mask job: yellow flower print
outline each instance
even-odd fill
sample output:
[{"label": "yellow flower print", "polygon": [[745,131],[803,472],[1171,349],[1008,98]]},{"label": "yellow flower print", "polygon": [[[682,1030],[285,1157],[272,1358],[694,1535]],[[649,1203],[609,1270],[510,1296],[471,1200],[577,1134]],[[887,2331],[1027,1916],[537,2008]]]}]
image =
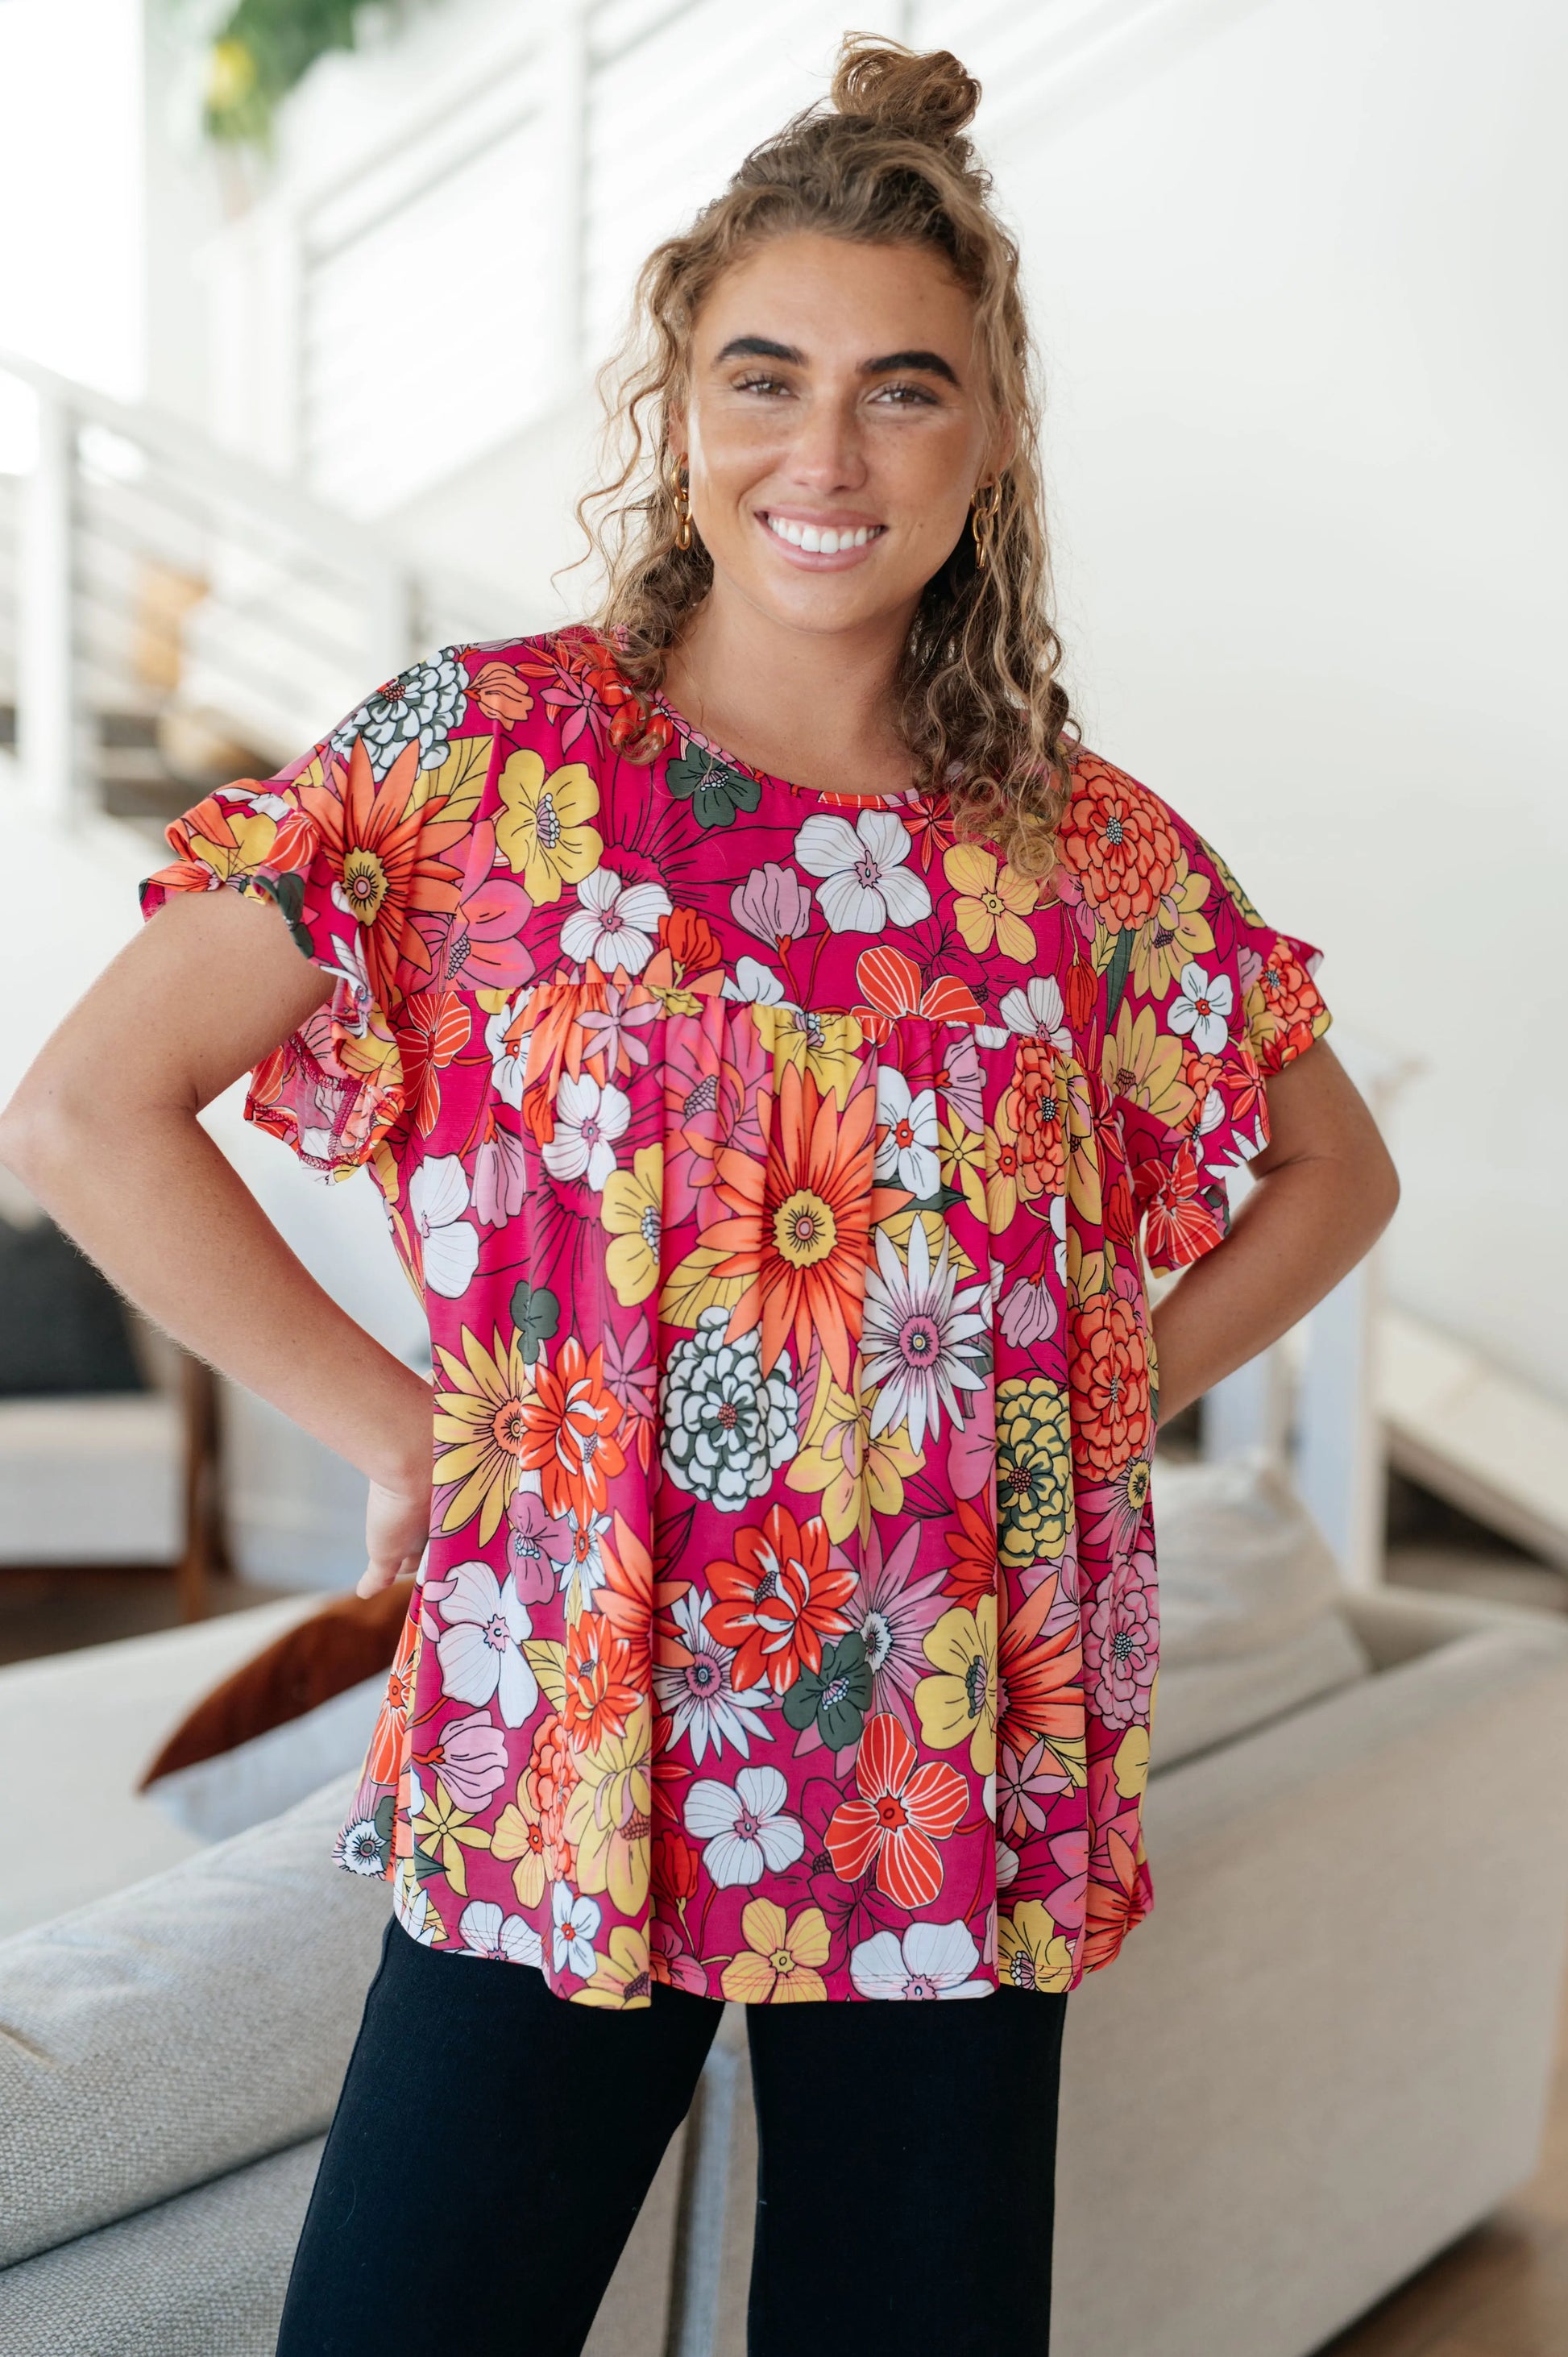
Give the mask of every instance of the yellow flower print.
[{"label": "yellow flower print", "polygon": [[721,1978],[725,1997],[743,2003],[820,2001],[826,1997],[825,1985],[818,1967],[827,1960],[831,1940],[822,1910],[814,1906],[802,1909],[790,1923],[780,1907],[768,1899],[756,1899],[742,1910],[741,1930],[748,1946],[726,1964]]},{"label": "yellow flower print", "polygon": [[1211,888],[1208,877],[1191,872],[1184,856],[1179,858],[1171,880],[1134,937],[1132,960],[1132,982],[1139,995],[1164,1000],[1186,963],[1214,950],[1214,936],[1201,910]]},{"label": "yellow flower print", "polygon": [[923,1650],[938,1674],[919,1679],[914,1696],[924,1740],[937,1749],[950,1749],[968,1739],[971,1764],[977,1776],[989,1776],[995,1767],[997,1606],[993,1594],[981,1597],[974,1609],[956,1606],[945,1612],[925,1637]]},{"label": "yellow flower print", "polygon": [[618,2009],[640,2007],[649,2004],[651,1977],[648,1943],[644,1935],[628,1924],[616,1924],[609,1932],[607,1953],[597,1958],[595,1973],[584,1988],[574,1993],[573,2002]]},{"label": "yellow flower print", "polygon": [[546,774],[540,755],[526,748],[513,753],[504,767],[498,785],[503,811],[495,829],[498,847],[537,906],[558,900],[564,884],[577,884],[598,866],[603,851],[602,838],[589,822],[599,809],[598,789],[585,766],[574,762]]},{"label": "yellow flower print", "polygon": [[1125,999],[1119,1011],[1114,1032],[1104,1043],[1102,1064],[1103,1083],[1112,1092],[1145,1110],[1172,1128],[1179,1128],[1193,1107],[1193,1094],[1183,1080],[1183,1043],[1176,1035],[1160,1030],[1154,1008],[1145,1006],[1134,1016]]},{"label": "yellow flower print", "polygon": [[854,1017],[840,1014],[818,1014],[789,1006],[757,1006],[752,1010],[757,1036],[775,1058],[777,1066],[787,1064],[811,1074],[821,1094],[832,1096],[841,1113],[845,1108],[849,1090],[859,1068],[859,1052],[865,1040],[862,1026]]},{"label": "yellow flower print", "polygon": [[446,1444],[435,1459],[434,1479],[438,1489],[456,1484],[440,1525],[443,1534],[458,1530],[478,1513],[480,1544],[488,1544],[499,1526],[518,1481],[523,1441],[523,1405],[532,1393],[521,1357],[521,1338],[515,1333],[508,1345],[497,1328],[489,1351],[466,1326],[461,1331],[462,1360],[440,1345],[436,1353],[448,1387],[436,1389],[433,1431],[436,1444]]},{"label": "yellow flower print", "polygon": [[943,855],[944,874],[959,897],[954,905],[953,916],[968,949],[982,955],[994,944],[1004,956],[1022,963],[1032,963],[1037,949],[1033,930],[1024,920],[1037,906],[1040,887],[1036,881],[1022,877],[1009,866],[999,866],[994,855],[967,842],[950,847]]},{"label": "yellow flower print", "polygon": [[1066,1990],[1071,1979],[1072,1959],[1069,1945],[1042,1901],[1024,1901],[998,1918],[998,1978],[1020,1988],[1054,1992]]},{"label": "yellow flower print", "polygon": [[[1150,1753],[1150,1729],[1148,1726],[1128,1727],[1114,1756],[1112,1771],[1117,1791],[1123,1798],[1135,1799],[1142,1795],[1146,1784]],[[1151,1719],[1154,1691],[1151,1686]]]},{"label": "yellow flower print", "polygon": [[947,1119],[939,1122],[937,1151],[943,1185],[961,1190],[971,1213],[978,1220],[986,1220],[986,1145],[984,1132],[969,1127],[955,1110],[950,1110]]},{"label": "yellow flower print", "polygon": [[662,1202],[663,1148],[657,1144],[636,1150],[631,1169],[617,1168],[607,1179],[601,1202],[601,1221],[613,1240],[607,1252],[607,1270],[619,1303],[631,1308],[646,1299],[659,1282]]},{"label": "yellow flower print", "polygon": [[870,1536],[872,1514],[898,1515],[904,1505],[904,1482],[918,1472],[925,1459],[910,1447],[907,1424],[895,1426],[873,1438],[869,1427],[877,1388],[865,1386],[859,1360],[854,1372],[857,1398],[852,1399],[824,1370],[801,1448],[789,1467],[785,1479],[789,1487],[820,1499],[820,1511],[831,1540],[840,1545],[855,1531],[864,1544]]},{"label": "yellow flower print", "polygon": [[200,836],[190,837],[190,856],[205,864],[224,881],[252,874],[267,865],[277,834],[276,819],[258,811],[243,816],[237,808],[225,808],[224,813],[233,839],[231,844],[220,844]]},{"label": "yellow flower print", "polygon": [[512,1880],[520,1904],[526,1909],[539,1904],[545,1884],[545,1843],[541,1814],[528,1796],[525,1778],[519,1778],[515,1801],[504,1809],[497,1824],[492,1839],[492,1854],[504,1862],[515,1861]]},{"label": "yellow flower print", "polygon": [[440,1867],[455,1894],[467,1898],[465,1851],[469,1848],[490,1849],[491,1834],[472,1824],[472,1813],[458,1807],[438,1777],[431,1793],[422,1794],[422,1805],[411,1821],[417,1849]]},{"label": "yellow flower print", "polygon": [[1004,1563],[1017,1568],[1061,1556],[1075,1517],[1068,1397],[1062,1387],[1045,1376],[1004,1379],[996,1394],[996,1482],[999,1553]]},{"label": "yellow flower print", "polygon": [[637,1914],[646,1903],[649,1887],[651,1796],[648,1713],[636,1713],[621,1736],[607,1738],[593,1749],[575,1756],[579,1777],[567,1803],[564,1824],[565,1838],[576,1846],[575,1881],[584,1893],[607,1892],[618,1913]]},{"label": "yellow flower print", "polygon": [[994,1125],[988,1125],[984,1134],[986,1216],[993,1235],[1002,1235],[1015,1219],[1020,1201],[1031,1199],[1041,1191],[1026,1157],[1013,1118],[1009,1092],[997,1104]]}]

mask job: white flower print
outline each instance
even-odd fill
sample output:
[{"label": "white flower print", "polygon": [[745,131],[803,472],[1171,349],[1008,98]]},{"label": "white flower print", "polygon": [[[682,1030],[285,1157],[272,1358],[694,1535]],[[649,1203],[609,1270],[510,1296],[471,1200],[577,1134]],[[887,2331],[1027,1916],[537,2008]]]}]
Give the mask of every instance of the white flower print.
[{"label": "white flower print", "polygon": [[766,1378],[761,1372],[761,1333],[755,1328],[727,1340],[728,1311],[715,1305],[701,1312],[694,1333],[674,1344],[660,1379],[661,1454],[665,1472],[677,1487],[730,1511],[766,1491],[777,1469],[796,1455],[799,1401],[785,1351]]},{"label": "white flower print", "polygon": [[1166,1012],[1171,1029],[1180,1035],[1189,1036],[1199,1051],[1209,1056],[1221,1052],[1229,1037],[1229,1018],[1233,1009],[1233,987],[1230,977],[1218,973],[1211,978],[1200,965],[1191,962],[1181,969],[1181,995],[1170,1001]]},{"label": "white flower print", "polygon": [[878,1387],[870,1426],[873,1437],[907,1420],[912,1447],[920,1450],[928,1429],[936,1433],[943,1408],[955,1422],[963,1415],[957,1391],[983,1388],[990,1355],[981,1337],[987,1322],[975,1307],[987,1289],[977,1284],[956,1295],[946,1232],[933,1271],[924,1222],[917,1216],[909,1228],[907,1267],[885,1231],[875,1230],[876,1267],[866,1271],[863,1333],[866,1380]]},{"label": "white flower print", "polygon": [[961,1921],[945,1923],[917,1921],[908,1926],[901,1940],[891,1929],[880,1932],[851,1951],[850,1975],[860,1996],[872,1999],[915,2000],[977,1997],[990,1994],[990,1982],[972,1976],[981,1957],[972,1935]]},{"label": "white flower print", "polygon": [[438,1920],[430,1908],[428,1893],[413,1878],[411,1860],[401,1862],[392,1884],[393,1912],[403,1930],[421,1945],[434,1945]]},{"label": "white flower print", "polygon": [[330,744],[345,761],[350,757],[356,736],[362,737],[376,782],[383,779],[407,744],[418,743],[420,770],[439,767],[446,757],[449,732],[463,716],[469,680],[456,646],[441,649],[433,660],[412,664],[370,696],[331,736]]},{"label": "white flower print", "polygon": [[998,1010],[1009,1030],[1017,1035],[1043,1039],[1062,1052],[1070,1049],[1071,1040],[1065,1020],[1065,1008],[1061,989],[1054,977],[1033,976],[1026,988],[1015,988],[1004,995]]},{"label": "white flower print", "polygon": [[878,1133],[875,1166],[876,1178],[897,1184],[920,1200],[935,1194],[940,1182],[937,1152],[938,1117],[934,1090],[911,1092],[906,1075],[894,1065],[879,1066],[876,1080]]},{"label": "white flower print", "polygon": [[478,1707],[497,1701],[505,1726],[520,1727],[534,1708],[539,1695],[535,1676],[521,1651],[522,1641],[532,1635],[532,1620],[510,1573],[502,1583],[486,1563],[477,1560],[460,1565],[442,1581],[425,1585],[426,1599],[439,1604],[446,1627],[437,1642],[444,1694]]},{"label": "white flower print", "polygon": [[719,1643],[703,1626],[703,1617],[714,1602],[711,1595],[690,1587],[671,1609],[680,1635],[682,1657],[656,1662],[652,1674],[656,1695],[671,1727],[669,1741],[672,1746],[689,1734],[693,1761],[700,1765],[710,1742],[717,1758],[726,1740],[744,1757],[749,1757],[749,1738],[767,1734],[757,1717],[774,1699],[766,1685],[737,1692],[732,1683],[733,1650]]},{"label": "white flower print", "polygon": [[776,1767],[753,1765],[738,1770],[733,1787],[711,1779],[697,1780],[688,1791],[684,1811],[685,1829],[704,1844],[703,1862],[715,1886],[755,1885],[767,1871],[779,1872],[802,1855],[805,1835],[799,1819],[783,1812],[788,1788],[784,1775]]},{"label": "white flower print", "polygon": [[663,887],[656,882],[627,884],[616,869],[600,865],[575,886],[580,907],[564,919],[559,939],[564,954],[580,962],[594,961],[607,975],[620,966],[628,974],[638,974],[652,957],[660,919],[671,912],[672,905]]},{"label": "white flower print", "polygon": [[603,1086],[586,1072],[575,1078],[566,1071],[560,1080],[556,1099],[554,1136],[542,1147],[542,1157],[549,1175],[560,1180],[585,1179],[591,1189],[600,1192],[616,1166],[615,1141],[624,1134],[630,1117],[629,1099],[615,1086]]},{"label": "white flower print", "polygon": [[409,1184],[409,1211],[421,1239],[424,1274],[427,1287],[444,1297],[455,1299],[466,1293],[474,1276],[479,1250],[478,1232],[467,1218],[470,1201],[467,1180],[457,1156],[430,1157],[420,1164]]},{"label": "white flower print", "polygon": [[795,839],[794,852],[799,864],[821,880],[816,896],[832,931],[878,933],[889,923],[906,925],[920,921],[931,912],[930,893],[925,882],[904,866],[911,849],[911,838],[897,816],[889,811],[861,812],[853,826],[841,815],[821,813],[808,818]]},{"label": "white flower print", "polygon": [[568,1969],[584,1979],[591,1976],[596,1964],[593,1941],[601,1921],[601,1908],[593,1899],[574,1894],[568,1883],[557,1880],[552,1887],[553,1960],[556,1973]]},{"label": "white flower print", "polygon": [[784,1003],[784,984],[779,976],[753,957],[743,956],[736,963],[734,974],[726,977],[722,986],[722,996],[735,1002],[750,1005],[779,1005]]},{"label": "white flower print", "polygon": [[529,992],[523,992],[487,1021],[483,1038],[491,1060],[493,1082],[499,1094],[515,1110],[521,1109],[532,1033],[524,1032],[510,1050],[507,1045],[507,1037]]},{"label": "white flower print", "polygon": [[474,1900],[466,1907],[459,1920],[458,1930],[466,1953],[486,1959],[538,1964],[542,1963],[542,1945],[538,1934],[518,1915],[505,1915],[497,1902]]}]

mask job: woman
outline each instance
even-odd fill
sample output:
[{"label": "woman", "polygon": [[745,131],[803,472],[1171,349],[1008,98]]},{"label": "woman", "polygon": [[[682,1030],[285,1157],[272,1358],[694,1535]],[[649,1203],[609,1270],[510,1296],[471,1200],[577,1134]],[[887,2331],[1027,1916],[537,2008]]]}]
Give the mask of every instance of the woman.
[{"label": "woman", "polygon": [[[979,92],[953,59],[850,42],[827,110],[797,119],[648,267],[596,625],[417,663],[274,780],[224,788],[169,831],[177,859],[146,888],[150,924],[55,1035],[5,1122],[6,1156],[66,1227],[166,1328],[358,1464],[371,1481],[365,1594],[424,1566],[340,1862],[392,1879],[396,1910],[299,2250],[280,2347],[349,2352],[449,2341],[543,2357],[577,2350],[729,1996],[746,2003],[762,2149],[749,2342],[752,2352],[1046,2351],[1058,2058],[1067,1992],[1113,1955],[1152,1901],[1139,1826],[1157,1647],[1148,1480],[1156,1405],[1167,1416],[1298,1319],[1366,1250],[1393,1209],[1395,1180],[1369,1116],[1329,1050],[1309,950],[1262,923],[1219,858],[1154,794],[1079,746],[1057,673],[1017,260],[962,133]],[[303,1272],[196,1123],[198,1109],[253,1064],[249,1113],[322,1173],[371,1168],[433,1327],[433,1388],[363,1335]],[[1140,1244],[1156,1269],[1195,1264],[1149,1318]],[[1227,1237],[1224,1174],[1247,1160],[1257,1183]]]}]

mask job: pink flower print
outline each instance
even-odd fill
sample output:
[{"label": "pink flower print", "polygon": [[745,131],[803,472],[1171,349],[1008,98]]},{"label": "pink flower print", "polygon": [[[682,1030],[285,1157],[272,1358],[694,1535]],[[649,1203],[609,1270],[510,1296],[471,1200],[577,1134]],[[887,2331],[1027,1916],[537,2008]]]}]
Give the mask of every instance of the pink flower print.
[{"label": "pink flower print", "polygon": [[533,905],[522,886],[492,873],[496,860],[495,827],[488,821],[474,825],[468,842],[462,898],[446,928],[441,948],[424,935],[446,981],[468,991],[483,988],[513,991],[533,979],[534,959],[523,944],[523,930]]},{"label": "pink flower print", "polygon": [[1049,1340],[1057,1329],[1059,1316],[1053,1297],[1042,1277],[1019,1279],[1004,1297],[1000,1307],[999,1320],[1004,1338],[1011,1347],[1023,1350]]},{"label": "pink flower print", "polygon": [[1084,1628],[1084,1674],[1094,1709],[1108,1727],[1118,1729],[1148,1718],[1148,1695],[1155,1680],[1158,1658],[1158,1625],[1154,1593],[1144,1576],[1153,1569],[1153,1557],[1144,1551],[1119,1566],[1099,1591]]},{"label": "pink flower print", "polygon": [[481,1711],[450,1722],[441,1730],[438,1742],[433,1749],[417,1755],[421,1765],[434,1769],[461,1809],[473,1813],[484,1807],[507,1778],[507,1749],[504,1733],[493,1725],[487,1711]]},{"label": "pink flower print", "polygon": [[731,895],[731,909],[737,923],[752,935],[774,947],[782,957],[789,942],[804,935],[811,921],[811,894],[791,870],[771,861],[753,870]]},{"label": "pink flower print", "polygon": [[475,1154],[474,1208],[482,1225],[499,1226],[520,1212],[527,1192],[526,1162],[521,1140],[492,1125]]},{"label": "pink flower print", "polygon": [[540,1495],[520,1488],[514,1491],[508,1506],[508,1558],[516,1592],[523,1605],[544,1603],[554,1594],[558,1582],[558,1568],[569,1561],[573,1554],[572,1537],[546,1512]]}]

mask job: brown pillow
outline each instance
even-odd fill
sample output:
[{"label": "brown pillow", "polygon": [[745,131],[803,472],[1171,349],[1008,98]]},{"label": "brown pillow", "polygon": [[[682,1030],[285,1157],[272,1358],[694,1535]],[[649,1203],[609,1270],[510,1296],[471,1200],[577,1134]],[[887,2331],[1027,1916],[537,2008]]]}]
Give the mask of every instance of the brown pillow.
[{"label": "brown pillow", "polygon": [[401,1580],[368,1600],[352,1594],[339,1597],[285,1633],[205,1696],[173,1732],[140,1780],[137,1789],[145,1792],[155,1781],[192,1764],[223,1755],[249,1740],[297,1717],[392,1664],[406,1616],[412,1583]]}]

